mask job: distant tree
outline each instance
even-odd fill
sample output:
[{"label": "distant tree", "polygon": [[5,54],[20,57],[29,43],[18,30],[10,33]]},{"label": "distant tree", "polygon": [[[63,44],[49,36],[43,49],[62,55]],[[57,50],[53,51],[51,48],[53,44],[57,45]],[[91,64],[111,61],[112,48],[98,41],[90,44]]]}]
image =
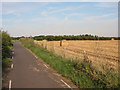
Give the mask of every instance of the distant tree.
[{"label": "distant tree", "polygon": [[[90,35],[92,34],[88,35],[90,34],[86,34],[84,35],[80,35],[74,36],[76,35],[71,35],[57,36],[50,35],[46,36],[37,36],[33,37],[33,39],[38,40],[44,40],[45,39],[49,41],[54,41],[67,40],[111,40],[111,38],[114,38],[112,37],[99,37],[95,35],[96,36]],[[115,40],[119,38],[114,37],[115,38]]]}]

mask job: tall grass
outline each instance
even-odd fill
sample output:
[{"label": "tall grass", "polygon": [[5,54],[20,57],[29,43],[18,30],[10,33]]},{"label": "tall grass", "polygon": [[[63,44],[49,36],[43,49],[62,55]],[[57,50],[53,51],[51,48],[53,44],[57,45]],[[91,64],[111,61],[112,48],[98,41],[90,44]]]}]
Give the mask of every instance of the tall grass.
[{"label": "tall grass", "polygon": [[55,53],[50,52],[36,44],[34,44],[32,39],[27,39],[29,38],[22,40],[21,41],[21,42],[25,47],[29,49],[33,52],[39,57],[42,59],[53,68],[59,73],[63,76],[70,80],[77,86],[79,87],[77,88],[117,88],[118,86],[118,77],[117,75],[112,73],[113,71],[111,70],[107,72],[109,73],[105,74],[101,73],[103,72],[97,71],[95,70],[94,67],[91,66],[91,62],[89,62],[85,57],[85,60],[70,60],[54,54]]}]

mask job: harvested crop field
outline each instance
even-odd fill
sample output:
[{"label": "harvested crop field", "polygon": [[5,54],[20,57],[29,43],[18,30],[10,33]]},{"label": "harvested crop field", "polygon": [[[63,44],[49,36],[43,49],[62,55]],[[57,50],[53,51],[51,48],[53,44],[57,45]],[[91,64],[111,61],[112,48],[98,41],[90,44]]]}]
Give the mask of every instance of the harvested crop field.
[{"label": "harvested crop field", "polygon": [[102,41],[94,40],[74,40],[76,41],[71,40],[67,41],[68,40],[58,41],[48,41],[45,40],[41,41],[33,41],[36,43],[50,51],[54,52],[56,54],[66,58],[70,58],[72,60],[82,60],[86,59],[90,61],[91,63],[92,61],[92,64],[97,70],[104,71],[103,69],[106,68],[108,69],[113,68],[117,70],[118,68],[118,40],[100,40]]}]

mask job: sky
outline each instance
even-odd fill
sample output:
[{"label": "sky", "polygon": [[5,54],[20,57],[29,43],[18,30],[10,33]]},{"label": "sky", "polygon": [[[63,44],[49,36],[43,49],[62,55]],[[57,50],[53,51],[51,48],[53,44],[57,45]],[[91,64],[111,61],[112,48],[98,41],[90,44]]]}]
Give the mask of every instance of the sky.
[{"label": "sky", "polygon": [[6,30],[12,36],[26,36],[45,35],[72,35],[89,34],[101,36],[118,36],[118,3],[116,2],[48,2],[22,2],[3,2],[2,5],[2,24],[3,30]]}]

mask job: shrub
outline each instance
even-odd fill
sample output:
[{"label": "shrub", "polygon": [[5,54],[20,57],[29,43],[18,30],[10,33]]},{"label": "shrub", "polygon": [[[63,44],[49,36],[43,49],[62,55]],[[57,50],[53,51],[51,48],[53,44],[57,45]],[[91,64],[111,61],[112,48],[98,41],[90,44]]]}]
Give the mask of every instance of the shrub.
[{"label": "shrub", "polygon": [[9,58],[5,58],[4,60],[3,58],[2,65],[3,69],[7,67],[8,67],[8,66],[11,61],[11,59]]},{"label": "shrub", "polygon": [[12,40],[10,36],[7,32],[3,31],[0,30],[0,33],[2,33],[2,66],[4,70],[8,65],[11,60],[10,61],[11,54],[11,50],[13,49],[12,45],[13,46]]}]

